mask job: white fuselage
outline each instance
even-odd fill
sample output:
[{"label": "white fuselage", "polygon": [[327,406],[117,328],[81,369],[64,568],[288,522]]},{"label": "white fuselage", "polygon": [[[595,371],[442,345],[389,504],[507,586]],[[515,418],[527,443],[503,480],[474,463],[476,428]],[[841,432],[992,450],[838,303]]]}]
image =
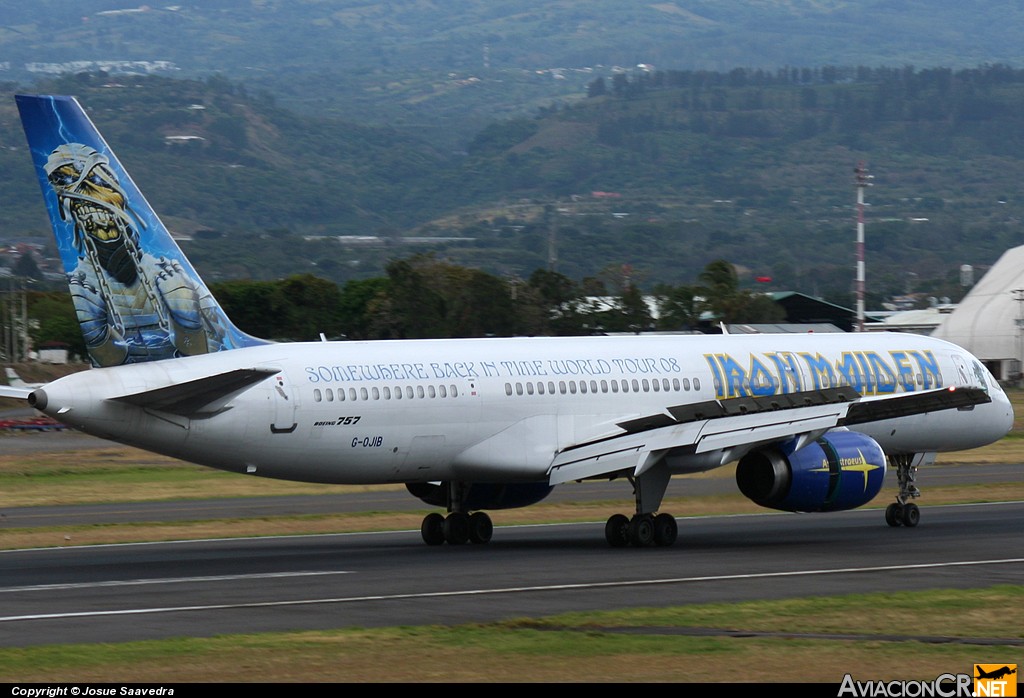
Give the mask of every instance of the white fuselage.
[{"label": "white fuselage", "polygon": [[[88,371],[46,385],[46,413],[89,433],[221,469],[276,478],[335,483],[378,483],[453,480],[484,482],[544,481],[556,453],[563,448],[623,432],[616,424],[684,404],[751,395],[766,395],[848,385],[867,397],[967,385],[986,388],[993,402],[963,410],[945,410],[857,426],[890,453],[936,452],[977,447],[1001,438],[1012,425],[1012,411],[1006,396],[977,359],[955,345],[925,337],[901,334],[764,335],[479,339],[278,344]],[[279,369],[279,373],[238,394],[216,413],[184,417],[110,399],[169,386],[239,368]],[[721,462],[674,460],[674,472],[703,470]]]}]

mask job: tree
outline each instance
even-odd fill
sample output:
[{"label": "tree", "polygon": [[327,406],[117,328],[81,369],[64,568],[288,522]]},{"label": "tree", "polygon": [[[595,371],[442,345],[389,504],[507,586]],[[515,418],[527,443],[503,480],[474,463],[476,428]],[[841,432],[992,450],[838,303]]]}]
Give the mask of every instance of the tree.
[{"label": "tree", "polygon": [[724,260],[715,260],[707,265],[701,273],[699,278],[703,285],[698,290],[703,297],[702,307],[712,313],[716,319],[727,324],[738,323],[778,322],[785,318],[785,311],[766,296],[740,289],[738,276],[733,265]]},{"label": "tree", "polygon": [[659,311],[658,328],[662,330],[690,330],[695,328],[698,324],[700,313],[697,289],[691,286],[680,286],[660,285],[655,287],[654,292]]},{"label": "tree", "polygon": [[34,346],[47,342],[58,342],[68,345],[69,353],[81,357],[88,356],[81,327],[77,319],[76,312],[70,295],[65,292],[52,292],[48,293],[30,293],[28,300],[28,314],[31,320],[29,330]]}]

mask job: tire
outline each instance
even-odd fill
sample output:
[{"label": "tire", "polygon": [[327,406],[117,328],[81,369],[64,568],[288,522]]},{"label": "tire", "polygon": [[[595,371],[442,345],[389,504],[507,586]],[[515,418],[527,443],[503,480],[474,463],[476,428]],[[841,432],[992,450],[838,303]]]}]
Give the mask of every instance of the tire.
[{"label": "tire", "polygon": [[443,528],[445,541],[450,545],[461,545],[469,541],[470,529],[469,518],[466,514],[459,512],[454,512],[445,517]]},{"label": "tire", "polygon": [[903,505],[896,503],[890,503],[885,511],[885,519],[887,524],[891,527],[898,527],[902,525],[903,521]]},{"label": "tire", "polygon": [[657,546],[666,547],[674,544],[678,535],[678,525],[674,517],[666,513],[660,513],[654,519],[654,541]]},{"label": "tire", "polygon": [[629,527],[629,540],[631,544],[637,547],[645,547],[653,544],[654,540],[654,530],[653,517],[649,515],[636,515],[630,520]]},{"label": "tire", "polygon": [[920,520],[920,510],[916,504],[911,503],[903,506],[902,518],[902,522],[904,526],[909,528],[916,527]]},{"label": "tire", "polygon": [[474,544],[486,544],[490,542],[493,534],[493,523],[488,514],[478,511],[469,516],[469,541]]},{"label": "tire", "polygon": [[444,525],[444,517],[438,513],[432,513],[424,517],[421,527],[421,534],[425,544],[434,546],[443,544],[445,542]]},{"label": "tire", "polygon": [[615,514],[609,518],[606,524],[605,533],[607,543],[612,547],[626,547],[629,542],[628,534],[629,526],[629,519],[625,516],[621,514]]}]

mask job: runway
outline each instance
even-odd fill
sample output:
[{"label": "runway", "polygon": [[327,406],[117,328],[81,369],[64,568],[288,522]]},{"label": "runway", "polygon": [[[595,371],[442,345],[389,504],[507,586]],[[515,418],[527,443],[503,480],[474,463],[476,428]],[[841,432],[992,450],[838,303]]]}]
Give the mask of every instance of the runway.
[{"label": "runway", "polygon": [[417,531],[30,550],[0,552],[0,647],[73,642],[102,642],[246,632],[426,624],[456,624],[578,611],[862,592],[1019,584],[1024,577],[1021,528],[1024,503],[923,507],[921,527],[889,529],[877,509],[822,515],[771,514],[680,519],[680,540],[673,548],[611,549],[603,541],[603,523],[499,528],[489,546],[424,547]]}]

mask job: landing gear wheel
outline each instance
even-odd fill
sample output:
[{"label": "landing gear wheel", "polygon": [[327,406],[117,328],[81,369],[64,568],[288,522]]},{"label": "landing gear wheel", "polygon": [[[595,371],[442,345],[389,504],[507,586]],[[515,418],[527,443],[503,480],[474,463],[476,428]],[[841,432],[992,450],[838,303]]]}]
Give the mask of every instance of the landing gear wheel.
[{"label": "landing gear wheel", "polygon": [[644,515],[638,514],[633,517],[629,523],[629,542],[636,547],[645,547],[654,543],[654,530],[653,517],[648,514]]},{"label": "landing gear wheel", "polygon": [[889,504],[885,511],[885,519],[887,524],[891,527],[900,527],[903,523],[904,509],[903,505],[897,502]]},{"label": "landing gear wheel", "polygon": [[629,543],[629,533],[630,523],[628,518],[621,514],[615,514],[608,519],[606,524],[605,533],[607,543],[612,547],[626,547]]},{"label": "landing gear wheel", "polygon": [[423,520],[421,527],[421,534],[425,544],[434,546],[443,544],[445,542],[444,525],[444,517],[440,514],[435,512],[427,515]]},{"label": "landing gear wheel", "polygon": [[664,547],[673,545],[677,539],[678,531],[678,526],[674,517],[666,513],[661,513],[654,518],[653,527],[654,543],[659,546]]},{"label": "landing gear wheel", "polygon": [[493,522],[486,513],[478,511],[470,515],[468,521],[469,534],[468,538],[471,543],[476,544],[487,544],[491,540],[493,533]]},{"label": "landing gear wheel", "polygon": [[469,518],[465,513],[459,512],[452,512],[444,520],[443,530],[445,541],[450,545],[461,545],[465,543],[469,540],[470,530]]},{"label": "landing gear wheel", "polygon": [[913,503],[909,503],[903,506],[902,517],[902,522],[904,526],[909,528],[916,527],[920,520],[920,512],[918,506]]}]

